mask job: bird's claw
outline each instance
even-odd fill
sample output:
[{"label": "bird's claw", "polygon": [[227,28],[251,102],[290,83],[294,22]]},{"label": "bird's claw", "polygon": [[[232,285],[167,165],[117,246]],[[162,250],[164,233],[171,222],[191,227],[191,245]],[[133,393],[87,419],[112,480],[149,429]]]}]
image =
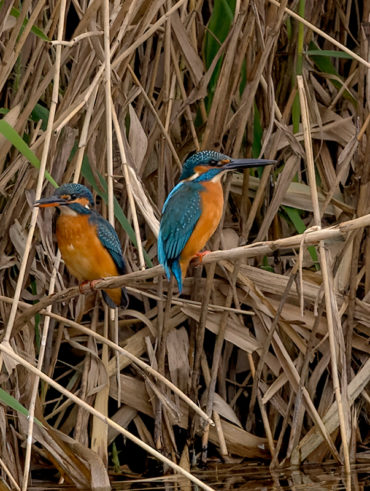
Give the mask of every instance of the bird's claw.
[{"label": "bird's claw", "polygon": [[95,290],[95,288],[96,282],[99,280],[94,280],[90,281],[86,280],[87,281],[83,281],[79,286],[79,289],[81,294],[87,294],[94,290]]},{"label": "bird's claw", "polygon": [[91,288],[90,281],[84,281],[80,284],[79,285],[79,289],[81,294],[89,294],[87,293],[91,292]]},{"label": "bird's claw", "polygon": [[211,253],[211,251],[207,250],[206,251],[200,252],[197,253],[193,256],[192,261],[195,265],[201,264],[204,256]]}]

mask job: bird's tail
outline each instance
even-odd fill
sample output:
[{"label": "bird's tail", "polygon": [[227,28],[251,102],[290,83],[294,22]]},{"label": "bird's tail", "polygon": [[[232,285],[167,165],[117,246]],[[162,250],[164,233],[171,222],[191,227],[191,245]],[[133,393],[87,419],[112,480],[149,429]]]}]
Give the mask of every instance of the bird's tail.
[{"label": "bird's tail", "polygon": [[179,294],[180,293],[182,292],[182,272],[181,268],[180,263],[178,260],[174,260],[171,265],[171,269],[173,274],[174,275],[178,285]]},{"label": "bird's tail", "polygon": [[123,287],[121,288],[112,289],[106,290],[102,290],[103,299],[108,306],[112,308],[119,307],[127,308],[129,301],[127,290]]}]

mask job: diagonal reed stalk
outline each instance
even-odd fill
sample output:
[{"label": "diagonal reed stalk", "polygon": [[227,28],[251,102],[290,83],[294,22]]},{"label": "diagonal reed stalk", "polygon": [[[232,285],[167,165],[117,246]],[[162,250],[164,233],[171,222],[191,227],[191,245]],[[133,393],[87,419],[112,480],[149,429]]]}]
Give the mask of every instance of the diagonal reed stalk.
[{"label": "diagonal reed stalk", "polygon": [[[318,34],[322,37],[341,50],[348,54],[362,64],[368,68],[370,68],[370,63],[360,56],[355,52],[336,40],[336,39],[330,36],[322,30],[318,28],[308,21],[297,14],[293,11],[286,7],[283,9],[293,18],[297,20],[314,32]],[[276,0],[267,0],[271,3],[279,7],[281,4]]]},{"label": "diagonal reed stalk", "polygon": [[[273,241],[267,241],[260,243],[256,243],[246,246],[237,247],[226,251],[222,250],[211,252],[202,259],[203,264],[212,264],[226,259],[234,262],[240,258],[251,258],[267,254],[273,254],[275,251],[280,250],[299,248],[303,245],[311,245],[319,243],[322,240],[341,240],[351,231],[370,226],[370,214],[324,229],[316,230],[309,230],[305,233]],[[94,289],[98,290],[123,286],[127,286],[138,281],[150,279],[163,275],[163,269],[160,265],[147,270],[141,271],[120,276],[96,280],[94,283]],[[69,300],[81,294],[79,287],[70,287],[51,296],[45,297],[25,312],[19,315],[17,319],[16,327],[23,325],[26,319],[30,318],[49,305]]]},{"label": "diagonal reed stalk", "polygon": [[[22,490],[26,490],[28,485],[32,447],[32,439],[34,420],[34,413],[39,384],[39,377],[35,376],[29,407],[29,419],[25,459],[22,484]],[[81,134],[75,169],[73,182],[78,182],[80,174],[84,150],[86,143],[88,129],[92,113],[98,87],[97,86],[92,95],[90,103],[88,105],[85,119]],[[45,349],[49,332],[50,316],[46,316],[44,322],[37,367],[41,372],[45,354]],[[60,63],[63,32],[63,24],[65,16],[65,1],[62,1],[60,7],[60,22],[58,28],[56,47],[57,56],[55,60],[59,60],[59,65],[55,68],[60,70]],[[61,256],[59,249],[53,269],[49,287],[49,294],[53,296],[55,289],[55,285],[57,273],[59,267]],[[52,306],[47,306],[47,312],[50,313]]]},{"label": "diagonal reed stalk", "polygon": [[[132,362],[161,382],[168,387],[181,398],[202,418],[206,420],[209,424],[214,425],[213,421],[187,396],[165,377],[134,355],[120,346],[111,341],[107,338],[89,329],[84,326],[66,318],[45,310],[40,312],[44,315],[48,316],[77,329],[82,332],[95,338],[99,342],[105,344],[122,355],[128,358]],[[4,297],[0,297],[1,300],[6,302],[13,303],[13,299]],[[20,306],[28,309],[29,308],[28,304],[22,302]]]},{"label": "diagonal reed stalk", "polygon": [[[337,403],[343,449],[345,468],[348,475],[351,471],[349,455],[348,438],[348,433],[346,421],[350,422],[350,414],[345,415],[343,406],[342,393],[340,386],[338,372],[338,366],[337,362],[339,355],[336,347],[337,343],[334,331],[334,319],[339,319],[338,313],[334,314],[333,310],[336,306],[336,302],[333,302],[329,276],[329,271],[327,254],[324,242],[321,239],[319,243],[320,261],[324,286],[327,321],[330,349],[331,361],[333,384]],[[317,227],[321,229],[321,217],[318,199],[316,183],[314,161],[312,143],[310,132],[310,125],[308,105],[302,76],[297,76],[298,87],[300,100],[306,155],[308,178],[312,194],[312,200],[314,212],[314,222]],[[342,328],[338,324],[336,328],[337,335],[342,336]],[[343,366],[341,370],[346,370]]]},{"label": "diagonal reed stalk", "polygon": [[49,377],[18,355],[10,348],[1,343],[0,348],[1,352],[6,354],[18,363],[25,367],[29,372],[34,374],[46,382],[51,386],[60,392],[94,416],[100,420],[106,425],[110,426],[153,456],[170,467],[176,472],[186,477],[192,482],[201,488],[207,491],[213,491],[213,488],[207,485],[175,463],[152,448],[137,437],[103,414],[77,397],[76,395],[69,391]]},{"label": "diagonal reed stalk", "polygon": [[116,112],[112,103],[113,122],[116,134],[121,157],[122,168],[126,183],[126,188],[131,212],[133,221],[136,239],[137,243],[137,247],[139,259],[139,266],[141,270],[145,270],[145,262],[143,254],[143,250],[138,220],[135,203],[131,187],[131,183],[126,156],[119,124]]},{"label": "diagonal reed stalk", "polygon": [[[102,4],[103,23],[104,55],[104,77],[105,99],[105,117],[106,139],[106,160],[107,176],[108,198],[108,222],[115,228],[114,206],[113,171],[113,118],[112,99],[111,76],[111,54],[110,31],[110,4],[109,0],[104,0]],[[91,446],[102,459],[106,466],[108,462],[108,435],[107,426],[98,418],[94,417],[92,423]],[[118,340],[118,327],[116,321],[118,314],[117,308],[112,309],[104,305],[104,337],[109,338],[109,326],[111,325],[115,331],[114,337]],[[94,405],[104,416],[108,416],[109,387],[109,379],[102,389],[97,393]],[[108,346],[105,344],[102,349],[101,360],[104,367],[107,371],[109,362]]]}]

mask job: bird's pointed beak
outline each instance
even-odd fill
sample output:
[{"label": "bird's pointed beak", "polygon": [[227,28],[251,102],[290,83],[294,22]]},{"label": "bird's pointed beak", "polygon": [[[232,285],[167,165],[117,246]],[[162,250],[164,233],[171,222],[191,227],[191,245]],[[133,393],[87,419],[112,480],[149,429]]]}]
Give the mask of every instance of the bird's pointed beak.
[{"label": "bird's pointed beak", "polygon": [[64,205],[68,203],[66,200],[60,197],[56,196],[49,196],[51,197],[41,199],[36,201],[35,202],[33,206],[36,207],[57,207],[64,204]]},{"label": "bird's pointed beak", "polygon": [[258,159],[231,159],[230,162],[226,163],[223,167],[223,169],[228,170],[235,170],[261,166],[271,165],[275,165],[277,162],[276,160]]}]

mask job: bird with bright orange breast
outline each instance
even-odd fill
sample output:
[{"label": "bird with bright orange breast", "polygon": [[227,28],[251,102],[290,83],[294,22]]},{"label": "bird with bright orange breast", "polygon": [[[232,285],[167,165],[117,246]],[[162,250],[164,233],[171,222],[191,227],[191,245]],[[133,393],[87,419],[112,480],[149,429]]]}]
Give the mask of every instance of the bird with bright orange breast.
[{"label": "bird with bright orange breast", "polygon": [[194,154],[185,161],[179,183],[172,190],[166,200],[163,207],[158,240],[158,258],[164,269],[169,280],[172,273],[175,277],[180,293],[190,260],[203,248],[216,229],[221,219],[224,201],[221,180],[222,176],[228,171],[244,169],[250,167],[270,165],[275,164],[275,160],[257,159],[234,159],[218,152],[212,151],[203,151]]},{"label": "bird with bright orange breast", "polygon": [[[117,276],[125,273],[125,266],[120,243],[117,235],[112,225],[94,210],[94,202],[92,194],[89,189],[78,183],[68,183],[59,187],[51,197],[41,199],[35,202],[34,206],[43,207],[56,207],[58,214],[56,225],[56,236],[61,255],[69,271],[80,281],[90,281],[105,277]],[[104,300],[112,308],[119,306],[127,307],[128,303],[127,293],[124,287],[102,290]]]}]

